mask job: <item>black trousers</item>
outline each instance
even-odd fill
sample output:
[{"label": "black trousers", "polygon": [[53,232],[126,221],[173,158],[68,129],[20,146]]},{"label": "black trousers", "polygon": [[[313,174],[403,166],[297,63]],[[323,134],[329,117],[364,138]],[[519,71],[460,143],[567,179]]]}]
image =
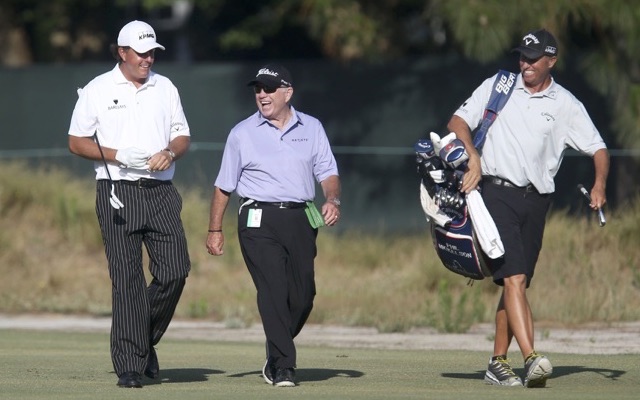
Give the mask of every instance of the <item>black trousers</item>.
[{"label": "black trousers", "polygon": [[[97,184],[96,211],[102,234],[112,286],[111,358],[117,375],[130,371],[144,372],[149,349],[158,343],[169,325],[182,292],[190,267],[190,262],[185,234],[180,216],[183,201],[173,185],[167,184],[147,188],[115,183],[115,193],[125,206],[117,211],[109,204],[110,182],[100,179]],[[149,256],[149,269],[152,279],[147,287],[143,270],[143,244]]]},{"label": "black trousers", "polygon": [[311,227],[303,208],[291,209],[263,206],[260,228],[247,228],[247,221],[249,209],[257,207],[244,206],[239,215],[238,233],[242,254],[257,290],[257,303],[267,341],[268,355],[274,359],[275,366],[281,368],[296,367],[296,351],[294,340],[303,327],[313,307],[313,302],[316,292],[314,272],[314,260],[317,251],[316,244],[317,230]]}]

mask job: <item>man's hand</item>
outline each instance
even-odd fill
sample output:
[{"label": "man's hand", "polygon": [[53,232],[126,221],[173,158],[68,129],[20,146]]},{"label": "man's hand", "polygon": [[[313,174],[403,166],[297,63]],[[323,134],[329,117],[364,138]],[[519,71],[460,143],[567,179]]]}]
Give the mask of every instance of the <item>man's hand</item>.
[{"label": "man's hand", "polygon": [[322,206],[322,213],[325,225],[328,226],[333,226],[337,223],[340,216],[340,208],[335,202],[331,201],[326,201]]},{"label": "man's hand", "polygon": [[605,191],[602,186],[594,186],[591,191],[590,196],[591,201],[589,205],[592,209],[596,210],[603,207],[607,201]]},{"label": "man's hand", "polygon": [[207,238],[206,242],[206,246],[207,250],[210,255],[223,255],[224,251],[223,252],[224,240],[224,236],[222,232],[209,232]]},{"label": "man's hand", "polygon": [[148,163],[148,170],[151,172],[159,171],[163,171],[169,169],[171,165],[174,160],[170,152],[166,150],[162,150],[149,158]]},{"label": "man's hand", "polygon": [[481,162],[480,158],[478,154],[473,152],[469,155],[469,159],[467,163],[467,168],[463,177],[462,181],[462,185],[460,191],[465,193],[469,193],[477,188],[481,179],[482,175],[481,166]]}]

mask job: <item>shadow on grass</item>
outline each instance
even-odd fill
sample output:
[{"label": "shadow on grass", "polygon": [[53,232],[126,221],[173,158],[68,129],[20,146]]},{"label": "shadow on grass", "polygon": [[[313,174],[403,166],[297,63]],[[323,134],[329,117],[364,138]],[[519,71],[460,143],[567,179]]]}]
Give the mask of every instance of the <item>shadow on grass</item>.
[{"label": "shadow on grass", "polygon": [[[296,380],[302,382],[311,382],[326,381],[335,378],[358,378],[364,376],[364,373],[360,371],[350,370],[328,369],[296,369]],[[242,377],[252,375],[262,376],[262,371],[251,371],[237,374],[229,375],[229,377]]]},{"label": "shadow on grass", "polygon": [[224,371],[210,369],[194,368],[183,368],[179,369],[161,369],[159,379],[155,379],[155,380],[144,377],[142,382],[143,386],[152,385],[174,383],[204,382],[208,380],[210,375],[219,374],[223,374]]},{"label": "shadow on grass", "polygon": [[[577,366],[554,366],[551,378],[558,378],[564,376],[580,373],[592,372],[612,380],[616,380],[625,374],[627,371],[591,367]],[[461,379],[469,379],[471,380],[484,379],[485,370],[477,371],[473,373],[442,373],[441,376],[446,378]],[[524,369],[514,369],[514,372],[520,376],[524,376]]]},{"label": "shadow on grass", "polygon": [[616,380],[628,372],[626,371],[591,367],[577,366],[553,366],[553,372],[552,377],[559,377],[578,373],[591,372],[598,374],[604,377],[612,380]]}]

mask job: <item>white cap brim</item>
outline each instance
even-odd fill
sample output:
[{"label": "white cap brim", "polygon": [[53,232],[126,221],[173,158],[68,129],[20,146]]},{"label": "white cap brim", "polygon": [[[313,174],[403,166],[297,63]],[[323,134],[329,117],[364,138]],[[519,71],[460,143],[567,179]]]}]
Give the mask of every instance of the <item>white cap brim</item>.
[{"label": "white cap brim", "polygon": [[140,53],[145,53],[153,49],[158,48],[165,51],[165,47],[156,42],[150,42],[152,43],[148,43],[136,44],[136,46],[129,46],[137,52]]}]

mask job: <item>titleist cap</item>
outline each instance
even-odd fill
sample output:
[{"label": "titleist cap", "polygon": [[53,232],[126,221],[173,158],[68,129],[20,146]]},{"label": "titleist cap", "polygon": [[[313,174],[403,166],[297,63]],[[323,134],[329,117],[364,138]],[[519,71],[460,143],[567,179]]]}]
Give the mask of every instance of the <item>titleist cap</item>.
[{"label": "titleist cap", "polygon": [[247,86],[254,86],[257,84],[261,84],[267,87],[275,88],[282,87],[292,87],[292,79],[288,70],[279,64],[268,64],[258,70],[254,79],[249,82]]},{"label": "titleist cap", "polygon": [[557,48],[557,43],[555,38],[551,33],[544,29],[539,30],[527,33],[522,39],[520,45],[512,50],[514,52],[519,52],[526,57],[530,59],[536,59],[544,55],[552,57],[557,56],[558,51]]},{"label": "titleist cap", "polygon": [[135,20],[128,23],[120,30],[117,42],[118,46],[126,47],[130,47],[139,53],[145,53],[152,49],[158,48],[165,51],[165,47],[156,42],[156,35],[154,29],[148,24],[142,21]]}]

